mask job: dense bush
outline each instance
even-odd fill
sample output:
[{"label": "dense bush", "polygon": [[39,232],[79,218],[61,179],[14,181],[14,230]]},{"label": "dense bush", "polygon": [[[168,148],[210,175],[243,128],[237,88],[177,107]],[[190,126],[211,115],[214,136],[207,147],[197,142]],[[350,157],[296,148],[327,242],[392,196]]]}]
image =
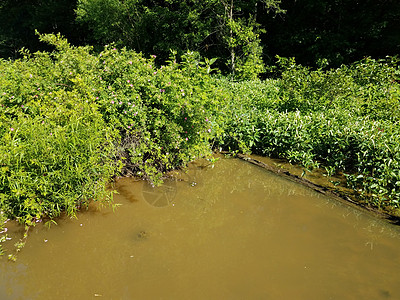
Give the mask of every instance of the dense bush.
[{"label": "dense bush", "polygon": [[148,59],[135,52],[108,46],[99,54],[92,54],[90,47],[72,47],[61,36],[45,35],[39,38],[57,48],[53,53],[39,52],[32,54],[23,50],[24,59],[12,61],[0,60],[0,183],[0,203],[1,221],[16,217],[22,224],[31,225],[45,218],[52,219],[64,211],[73,217],[77,209],[91,200],[109,201],[112,194],[106,190],[106,183],[119,172],[143,176],[155,182],[159,181],[162,172],[182,165],[198,156],[210,153],[211,149],[208,140],[218,128],[213,117],[223,103],[222,95],[211,82],[210,63],[202,63],[194,52],[183,56],[179,64],[173,55],[168,65],[159,67],[154,66],[154,56]]},{"label": "dense bush", "polygon": [[398,99],[400,94],[399,87],[395,79],[400,77],[397,58],[389,58],[378,61],[368,58],[350,65],[339,68],[326,71],[319,70],[313,71],[308,68],[298,65],[291,59],[279,58],[278,63],[284,71],[282,73],[282,79],[279,84],[281,90],[278,110],[285,110],[316,111],[330,109],[346,109],[351,110],[357,115],[365,116],[374,119],[382,119],[392,121],[398,121],[400,117],[400,105]]},{"label": "dense bush", "polygon": [[348,185],[360,194],[363,199],[374,206],[398,209],[400,205],[400,195],[399,191],[400,181],[400,134],[399,130],[400,114],[400,88],[398,81],[400,73],[396,58],[389,58],[383,61],[367,59],[351,65],[327,71],[314,71],[296,64],[292,59],[281,59],[282,75],[280,79],[242,83],[232,83],[222,79],[221,86],[232,92],[230,106],[226,111],[223,133],[218,139],[219,146],[229,150],[235,150],[288,159],[289,161],[302,164],[308,171],[318,166],[324,168],[329,176],[339,171],[346,173]]},{"label": "dense bush", "polygon": [[110,202],[112,193],[106,190],[107,183],[116,175],[138,175],[157,183],[165,171],[179,167],[199,156],[208,155],[213,148],[253,153],[286,159],[304,166],[306,171],[320,166],[330,175],[342,171],[347,177],[347,183],[368,203],[377,207],[396,210],[400,209],[400,101],[399,69],[396,59],[392,58],[382,61],[367,59],[352,65],[326,71],[318,70],[314,71],[296,64],[294,60],[280,58],[281,78],[262,81],[233,82],[225,78],[210,75],[212,60],[201,60],[197,54],[189,52],[178,59],[173,53],[166,65],[156,67],[154,54],[148,59],[135,52],[108,45],[98,54],[92,53],[91,47],[72,47],[62,36],[44,35],[39,38],[54,47],[56,51],[31,53],[22,50],[23,58],[15,61],[0,60],[0,232],[5,234],[4,223],[10,218],[15,218],[28,227],[43,219],[53,219],[64,211],[74,217],[76,210],[93,200]]},{"label": "dense bush", "polygon": [[[80,78],[86,78],[89,82],[93,77],[89,66],[96,61],[91,59],[85,48],[71,49],[65,41],[49,36],[59,47],[59,53],[37,53],[33,56],[24,51],[25,59],[13,61],[0,61],[0,212],[1,243],[8,239],[6,224],[9,218],[15,219],[29,227],[45,219],[53,219],[64,212],[73,217],[77,210],[92,200],[111,201],[111,193],[106,190],[106,184],[120,167],[115,159],[116,145],[119,138],[116,130],[106,124],[94,101],[90,98],[90,89]],[[18,247],[24,244],[18,241]]]},{"label": "dense bush", "polygon": [[208,141],[215,126],[213,117],[219,106],[223,104],[222,94],[218,92],[212,82],[209,74],[210,66],[199,61],[195,53],[188,53],[182,57],[182,62],[178,64],[174,56],[168,65],[157,68],[154,63],[155,56],[149,59],[145,59],[140,55],[124,49],[119,51],[112,47],[107,47],[100,55],[99,67],[96,71],[99,75],[99,87],[96,91],[98,106],[107,123],[121,130],[122,138],[119,154],[125,165],[125,170],[149,177],[153,180],[157,180],[163,171],[182,165],[198,156],[210,152],[210,147]]}]

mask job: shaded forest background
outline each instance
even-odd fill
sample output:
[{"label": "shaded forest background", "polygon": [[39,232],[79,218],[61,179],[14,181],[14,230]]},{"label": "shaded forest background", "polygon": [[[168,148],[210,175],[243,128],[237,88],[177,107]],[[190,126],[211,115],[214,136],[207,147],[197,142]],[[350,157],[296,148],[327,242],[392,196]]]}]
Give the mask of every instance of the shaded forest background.
[{"label": "shaded forest background", "polygon": [[0,4],[0,58],[15,58],[19,56],[19,51],[23,46],[31,51],[46,50],[35,34],[35,29],[42,33],[60,33],[75,45],[92,45],[99,50],[105,43],[116,42],[118,46],[125,46],[147,55],[156,54],[160,63],[168,59],[171,49],[180,54],[190,49],[207,58],[218,58],[217,66],[226,72],[231,72],[240,67],[258,68],[256,76],[266,71],[263,65],[272,65],[276,60],[276,55],[284,57],[295,57],[298,63],[313,67],[336,67],[359,60],[366,56],[378,58],[400,54],[400,2],[393,0],[287,0],[241,1],[207,0],[203,1],[193,0],[125,0],[2,0]]}]

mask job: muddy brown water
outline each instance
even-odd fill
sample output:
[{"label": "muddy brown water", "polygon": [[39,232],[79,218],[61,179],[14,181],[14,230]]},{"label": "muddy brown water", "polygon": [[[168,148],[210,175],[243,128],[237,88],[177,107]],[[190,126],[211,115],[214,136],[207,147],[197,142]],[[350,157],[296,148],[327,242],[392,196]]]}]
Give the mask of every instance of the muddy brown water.
[{"label": "muddy brown water", "polygon": [[78,219],[63,219],[50,229],[39,225],[31,231],[26,245],[14,263],[4,258],[0,259],[0,299],[259,299],[400,299],[400,232],[399,228],[299,185],[288,181],[246,162],[235,159],[222,159],[213,165],[206,161],[199,161],[191,165],[188,172],[179,174],[159,188],[153,188],[145,182],[126,178],[117,180],[115,202],[122,205],[114,212],[108,208],[93,208],[78,215]]}]

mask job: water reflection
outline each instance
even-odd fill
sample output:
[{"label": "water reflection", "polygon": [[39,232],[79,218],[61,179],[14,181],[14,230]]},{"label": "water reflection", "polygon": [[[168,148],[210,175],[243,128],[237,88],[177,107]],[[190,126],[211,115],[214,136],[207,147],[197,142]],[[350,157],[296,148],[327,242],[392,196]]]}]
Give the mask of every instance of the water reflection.
[{"label": "water reflection", "polygon": [[196,161],[186,173],[178,173],[162,187],[154,188],[142,181],[136,182],[128,178],[119,180],[115,185],[119,193],[114,199],[123,205],[114,213],[108,209],[97,210],[94,206],[88,213],[80,213],[78,220],[65,219],[49,230],[39,226],[31,233],[27,245],[15,263],[0,261],[0,299],[87,299],[95,297],[110,299],[367,299],[400,299],[398,268],[400,264],[398,253],[400,247],[399,230],[366,214],[337,202],[306,188],[284,180],[248,163],[233,159],[223,159],[212,165],[207,161]]}]

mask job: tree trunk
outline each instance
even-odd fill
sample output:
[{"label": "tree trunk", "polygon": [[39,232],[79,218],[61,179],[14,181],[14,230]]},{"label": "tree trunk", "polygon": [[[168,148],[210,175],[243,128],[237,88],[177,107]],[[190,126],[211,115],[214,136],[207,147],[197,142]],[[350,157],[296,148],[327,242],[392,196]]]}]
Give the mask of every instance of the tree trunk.
[{"label": "tree trunk", "polygon": [[235,49],[233,39],[234,39],[233,34],[232,24],[233,18],[233,11],[234,5],[233,0],[231,0],[229,14],[228,16],[230,24],[230,39],[231,43],[230,47],[231,65],[231,70],[233,77],[235,74]]}]

